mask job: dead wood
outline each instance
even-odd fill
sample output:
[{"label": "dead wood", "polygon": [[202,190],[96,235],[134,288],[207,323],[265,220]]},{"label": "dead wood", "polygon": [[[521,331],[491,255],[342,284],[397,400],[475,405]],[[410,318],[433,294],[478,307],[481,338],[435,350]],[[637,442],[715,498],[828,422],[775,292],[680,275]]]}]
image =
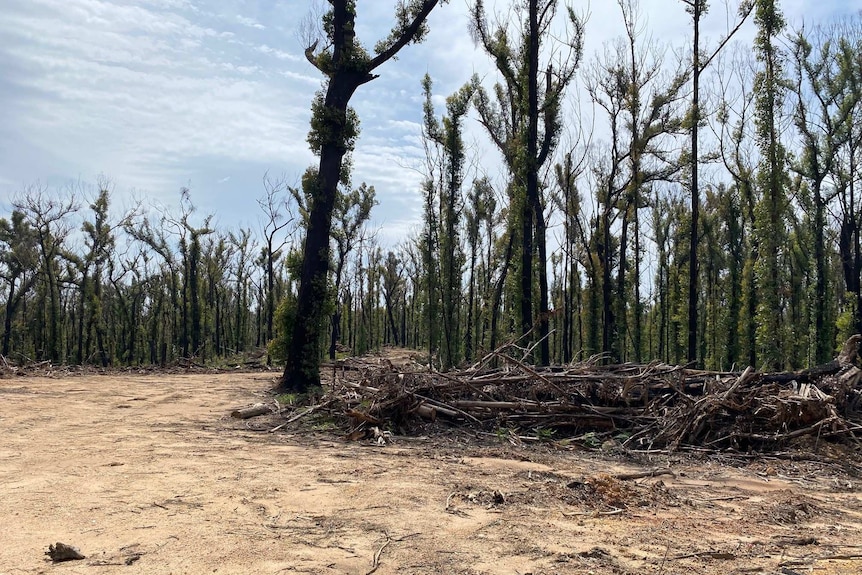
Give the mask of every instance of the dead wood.
[{"label": "dead wood", "polygon": [[247,419],[258,416],[273,413],[273,408],[263,403],[257,403],[248,407],[235,410],[231,412],[231,417],[238,419]]},{"label": "dead wood", "polygon": [[[527,441],[557,441],[570,438],[588,438],[587,445],[596,447],[611,438],[625,449],[650,450],[702,449],[775,450],[807,435],[820,439],[858,441],[862,433],[862,372],[855,365],[860,337],[852,337],[836,360],[806,370],[780,373],[761,373],[748,366],[743,372],[716,372],[660,363],[600,365],[595,358],[582,363],[544,367],[526,365],[519,348],[496,350],[470,367],[441,374],[424,366],[395,367],[390,361],[345,360],[353,369],[339,373],[325,397],[330,414],[343,420],[349,436],[364,437],[368,425],[403,433],[421,432],[428,425],[468,426],[484,434],[523,438]],[[499,367],[491,367],[496,358]]]},{"label": "dead wood", "polygon": [[58,541],[56,544],[50,544],[48,550],[44,553],[54,562],[62,562],[74,560],[79,560],[87,558],[76,548]]},{"label": "dead wood", "polygon": [[290,417],[283,423],[269,430],[269,434],[279,430],[288,425],[320,409],[325,407],[331,403],[331,400],[315,405],[311,406]]},{"label": "dead wood", "polygon": [[636,472],[620,473],[612,475],[615,479],[624,480],[633,480],[664,475],[670,475],[675,477],[676,475],[670,468],[662,468],[660,469],[653,469],[644,471]]}]

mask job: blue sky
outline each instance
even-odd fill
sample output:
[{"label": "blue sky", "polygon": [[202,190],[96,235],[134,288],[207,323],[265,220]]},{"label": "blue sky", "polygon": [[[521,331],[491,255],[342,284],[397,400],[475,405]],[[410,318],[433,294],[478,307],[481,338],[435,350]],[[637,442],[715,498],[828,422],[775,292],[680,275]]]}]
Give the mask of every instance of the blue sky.
[{"label": "blue sky", "polygon": [[[313,2],[296,0],[276,2],[245,0],[4,0],[0,28],[0,217],[9,212],[11,199],[35,181],[57,190],[83,182],[84,188],[102,174],[113,182],[117,207],[131,204],[133,197],[170,206],[178,206],[180,186],[190,186],[193,201],[202,213],[214,213],[220,225],[258,227],[264,173],[297,184],[302,173],[315,160],[306,145],[310,102],[321,83],[320,75],[304,59],[299,27]],[[385,242],[398,242],[420,219],[419,168],[422,164],[420,78],[427,72],[433,77],[439,103],[475,73],[492,78],[490,64],[469,38],[466,0],[453,0],[431,15],[431,32],[425,44],[407,47],[399,59],[380,68],[381,78],[360,88],[352,102],[360,115],[362,131],[354,158],[354,180],[376,186],[380,204],[372,214]],[[688,42],[688,17],[680,0],[641,0],[645,32],[677,48]],[[616,1],[572,1],[575,10],[587,14],[587,58],[623,31]],[[781,4],[789,23],[818,22],[862,9],[862,0],[787,0]],[[369,47],[389,31],[393,1],[359,0],[358,36]],[[725,29],[725,12],[720,0],[713,0],[704,35],[716,41]],[[468,123],[468,139],[485,167],[497,162],[474,123]],[[754,32],[749,24],[742,38],[747,42]]]}]

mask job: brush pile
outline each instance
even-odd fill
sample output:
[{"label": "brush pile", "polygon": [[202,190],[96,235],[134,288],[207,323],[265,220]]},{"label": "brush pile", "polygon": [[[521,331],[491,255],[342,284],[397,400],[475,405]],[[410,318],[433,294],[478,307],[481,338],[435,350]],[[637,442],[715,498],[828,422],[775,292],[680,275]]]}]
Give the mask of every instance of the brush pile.
[{"label": "brush pile", "polygon": [[762,373],[749,368],[742,372],[712,372],[654,363],[647,365],[601,365],[596,361],[553,367],[535,367],[498,350],[468,369],[440,373],[417,365],[397,367],[387,360],[375,363],[351,361],[334,365],[335,378],[325,400],[330,414],[344,417],[353,437],[361,437],[373,428],[409,433],[419,432],[432,422],[470,428],[487,433],[509,432],[523,438],[560,440],[587,435],[613,437],[629,449],[677,449],[683,446],[768,450],[779,448],[796,438],[810,435],[818,439],[837,438],[857,442],[862,435],[862,372],[855,364],[860,336],[852,336],[841,355],[830,363],[800,372]]}]

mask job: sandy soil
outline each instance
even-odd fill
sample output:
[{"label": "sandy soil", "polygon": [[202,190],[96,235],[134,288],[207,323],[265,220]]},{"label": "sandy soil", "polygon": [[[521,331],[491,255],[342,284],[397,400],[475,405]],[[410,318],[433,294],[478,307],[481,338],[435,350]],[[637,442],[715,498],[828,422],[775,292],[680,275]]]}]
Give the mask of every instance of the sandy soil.
[{"label": "sandy soil", "polygon": [[[325,574],[509,574],[592,573],[597,574],[862,573],[862,480],[841,462],[793,461],[787,458],[691,458],[593,451],[550,444],[514,446],[491,437],[482,445],[463,432],[394,440],[389,445],[342,441],[321,422],[267,434],[278,418],[230,419],[229,410],[269,398],[270,376],[260,374],[124,375],[1,379],[0,391],[0,573],[111,574],[115,573],[238,574],[320,573]],[[57,541],[77,546],[87,559],[52,564],[43,553]],[[614,475],[668,468],[673,474],[623,480]]]}]

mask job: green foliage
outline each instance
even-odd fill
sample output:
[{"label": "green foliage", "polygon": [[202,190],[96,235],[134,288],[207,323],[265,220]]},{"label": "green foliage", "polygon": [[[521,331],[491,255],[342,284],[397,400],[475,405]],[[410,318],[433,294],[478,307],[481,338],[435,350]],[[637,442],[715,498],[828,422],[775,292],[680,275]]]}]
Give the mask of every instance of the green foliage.
[{"label": "green foliage", "polygon": [[423,10],[426,3],[421,0],[410,0],[397,3],[395,15],[396,23],[387,37],[376,44],[374,50],[376,54],[382,54],[392,49],[407,35],[409,35],[409,43],[420,43],[424,40],[428,33],[429,29],[427,21],[423,21],[414,32],[410,33],[410,29],[413,22]]},{"label": "green foliage", "polygon": [[836,327],[837,329],[835,339],[833,343],[833,351],[837,352],[841,350],[844,344],[851,335],[857,333],[856,324],[857,311],[856,306],[856,294],[849,293],[845,293],[843,299],[844,304],[842,309],[838,315],[836,321]]},{"label": "green foliage", "polygon": [[595,432],[588,432],[583,435],[579,438],[586,447],[594,449],[598,449],[603,443],[600,436]]},{"label": "green foliage", "polygon": [[755,232],[758,238],[759,256],[755,268],[758,295],[756,336],[758,356],[763,364],[772,370],[785,367],[788,356],[786,348],[787,342],[782,319],[783,307],[779,290],[785,281],[781,267],[787,235],[784,222],[788,207],[787,190],[788,181],[786,176],[787,154],[780,140],[780,131],[778,114],[782,107],[786,84],[782,74],[783,55],[775,40],[784,27],[783,17],[777,6],[777,0],[758,0],[755,9],[755,23],[759,26],[755,42],[755,56],[764,66],[755,76],[755,116],[756,140],[760,149],[760,159],[756,179],[760,199],[755,208]]},{"label": "green foliage", "polygon": [[293,325],[296,320],[296,302],[295,298],[290,296],[281,300],[276,309],[275,316],[275,322],[278,327],[275,337],[267,344],[267,352],[270,357],[277,362],[283,362],[287,355],[293,330]]},{"label": "green foliage", "polygon": [[307,138],[310,148],[315,154],[320,155],[322,148],[327,145],[331,145],[345,153],[350,152],[354,149],[356,141],[359,135],[359,119],[354,109],[350,107],[342,110],[334,106],[326,106],[324,91],[318,91],[312,103],[311,129]]},{"label": "green foliage", "polygon": [[552,428],[540,428],[536,430],[538,440],[544,442],[548,442],[553,441],[556,434],[556,430]]},{"label": "green foliage", "polygon": [[293,393],[284,393],[276,396],[276,400],[280,405],[285,406],[292,406],[297,405],[300,399],[300,395]]},{"label": "green foliage", "polygon": [[[461,225],[463,210],[463,174],[466,160],[462,133],[464,119],[469,109],[475,86],[470,82],[446,99],[447,112],[440,120],[436,118],[432,101],[432,82],[427,73],[422,82],[425,98],[423,107],[424,117],[424,135],[434,147],[437,157],[429,157],[432,174],[438,167],[442,174],[435,180],[429,180],[426,201],[425,223],[430,242],[439,246],[439,267],[428,267],[428,273],[441,276],[437,289],[430,292],[429,296],[439,300],[442,309],[441,352],[442,367],[449,368],[461,360],[462,323],[460,319],[462,312],[460,288],[466,257],[461,246]],[[439,202],[439,207],[433,206],[435,196]]]}]

